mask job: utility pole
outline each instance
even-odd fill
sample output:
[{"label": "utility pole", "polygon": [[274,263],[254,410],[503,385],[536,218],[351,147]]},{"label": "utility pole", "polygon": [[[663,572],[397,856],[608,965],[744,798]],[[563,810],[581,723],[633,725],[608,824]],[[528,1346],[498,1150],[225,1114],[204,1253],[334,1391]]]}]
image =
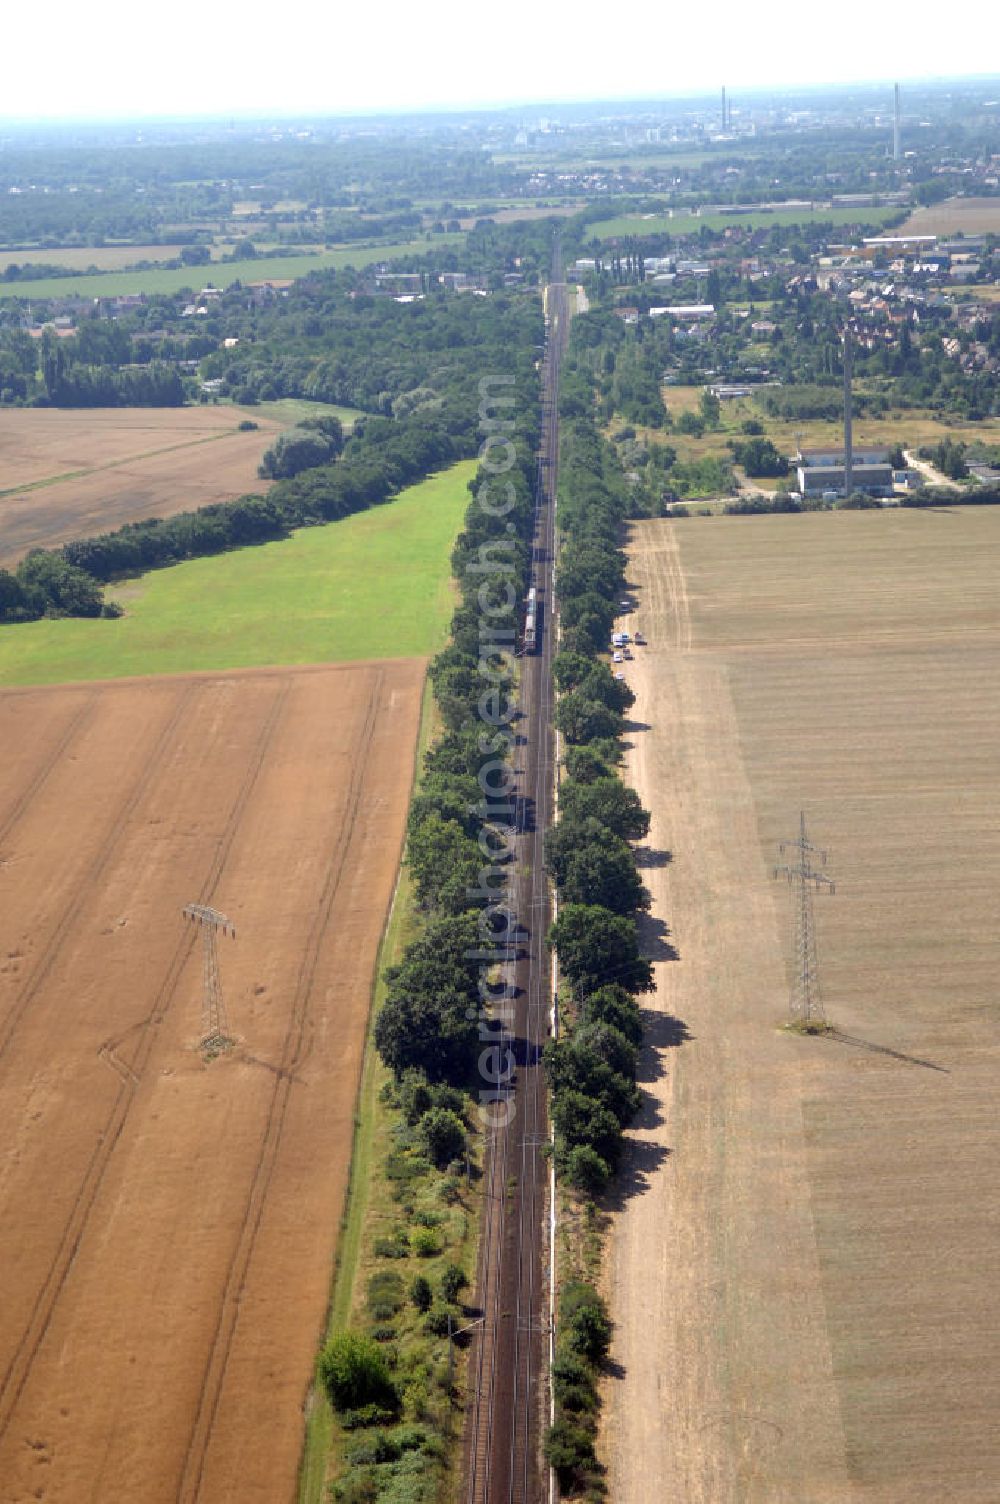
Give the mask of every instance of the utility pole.
[{"label": "utility pole", "polygon": [[203,936],[203,995],[200,1045],[204,1049],[217,1050],[225,1048],[232,1042],[229,1036],[218,961],[217,934],[236,936],[235,926],[219,911],[202,904],[188,904],[182,911],[183,915],[201,928]]},{"label": "utility pole", "polygon": [[795,853],[795,861],[774,867],[774,876],[784,875],[796,891],[796,927],[795,940],[797,972],[790,996],[790,1022],[807,1030],[821,1028],[826,1024],[820,994],[813,908],[813,892],[824,887],[832,894],[835,890],[834,881],[814,867],[813,859],[826,866],[827,852],[811,844],[807,838],[804,812],[800,812],[800,834],[796,840],[780,842],[779,854]]}]

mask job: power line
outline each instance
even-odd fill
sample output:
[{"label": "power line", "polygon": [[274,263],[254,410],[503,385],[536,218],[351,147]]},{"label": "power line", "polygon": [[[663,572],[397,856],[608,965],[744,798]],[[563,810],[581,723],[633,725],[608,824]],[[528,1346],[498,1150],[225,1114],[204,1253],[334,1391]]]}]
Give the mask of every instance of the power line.
[{"label": "power line", "polygon": [[219,911],[202,904],[188,904],[182,911],[183,915],[201,928],[203,937],[203,991],[200,1045],[204,1049],[217,1050],[225,1048],[233,1042],[229,1035],[219,968],[217,945],[217,934],[236,936],[235,926]]},{"label": "power line", "polygon": [[800,812],[800,831],[798,839],[779,843],[779,854],[796,853],[796,861],[775,866],[774,876],[784,875],[795,890],[795,946],[797,970],[790,997],[790,1022],[804,1028],[821,1028],[826,1024],[820,992],[813,908],[813,892],[825,888],[832,894],[835,890],[835,883],[813,865],[813,858],[823,867],[828,859],[826,851],[811,844],[807,838],[804,812]]}]

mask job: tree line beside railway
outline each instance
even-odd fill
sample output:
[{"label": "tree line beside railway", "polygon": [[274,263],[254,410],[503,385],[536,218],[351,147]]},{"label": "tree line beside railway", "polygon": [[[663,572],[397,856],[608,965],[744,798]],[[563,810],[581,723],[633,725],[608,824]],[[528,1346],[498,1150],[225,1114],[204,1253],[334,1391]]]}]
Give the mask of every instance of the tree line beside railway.
[{"label": "tree line beside railway", "polygon": [[[546,864],[561,901],[549,938],[557,953],[562,981],[560,1037],[546,1046],[544,1059],[551,1089],[557,1175],[565,1189],[585,1203],[607,1191],[621,1163],[625,1129],[638,1108],[637,1059],[643,1028],[638,998],[654,988],[651,963],[642,953],[638,924],[650,901],[638,869],[634,844],[648,835],[649,815],[619,775],[627,713],[635,700],[630,688],[612,674],[605,655],[625,584],[625,556],[619,544],[630,501],[619,461],[589,414],[576,411],[561,423],[559,506],[560,546],[556,577],[562,637],[552,670],[559,696],[554,720],[566,743],[560,787],[558,822],[546,834]],[[546,1453],[566,1494],[598,1499],[605,1492],[594,1447],[599,1403],[598,1378],[611,1341],[611,1321],[595,1285],[574,1277],[560,1290],[555,1364],[551,1375],[557,1416],[546,1437]]]},{"label": "tree line beside railway", "polygon": [[[429,669],[440,731],[423,758],[409,812],[406,849],[408,923],[413,933],[398,963],[385,971],[383,1001],[374,1021],[374,1045],[388,1072],[381,1098],[389,1150],[372,1170],[373,1181],[389,1190],[396,1221],[380,1230],[364,1257],[372,1266],[363,1316],[331,1337],[320,1356],[319,1377],[348,1435],[333,1496],[345,1504],[430,1504],[446,1483],[453,1432],[452,1372],[448,1361],[449,1335],[473,1319],[462,1303],[469,1272],[458,1259],[452,1231],[456,1217],[466,1229],[477,1207],[469,1187],[474,1153],[472,1129],[482,1010],[481,918],[491,896],[479,880],[495,835],[480,778],[485,762],[508,754],[510,738],[484,726],[481,709],[484,605],[497,641],[515,640],[530,567],[540,397],[532,343],[541,343],[540,310],[533,340],[493,353],[492,369],[514,376],[516,464],[501,477],[508,505],[497,515],[483,490],[497,481],[482,467],[470,485],[471,500],[451,560],[458,596],[448,644]],[[505,565],[499,576],[484,575],[483,561],[497,556]],[[495,859],[504,871],[510,857]]]}]

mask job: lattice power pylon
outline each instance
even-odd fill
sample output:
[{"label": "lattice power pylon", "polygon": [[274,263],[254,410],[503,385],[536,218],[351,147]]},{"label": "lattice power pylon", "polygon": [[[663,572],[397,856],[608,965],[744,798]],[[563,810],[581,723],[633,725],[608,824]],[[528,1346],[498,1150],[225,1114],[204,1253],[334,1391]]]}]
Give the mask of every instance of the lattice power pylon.
[{"label": "lattice power pylon", "polygon": [[224,914],[210,907],[199,904],[188,904],[183,910],[183,915],[201,927],[203,938],[204,984],[202,1007],[202,1028],[200,1043],[202,1048],[221,1050],[232,1042],[229,1036],[218,961],[217,938],[220,932],[235,939],[236,933],[235,927]]},{"label": "lattice power pylon", "polygon": [[800,815],[800,833],[797,840],[781,842],[779,848],[781,856],[789,852],[797,854],[795,862],[776,866],[774,876],[784,875],[796,891],[796,932],[795,939],[797,972],[790,995],[790,1022],[806,1027],[823,1027],[825,1020],[820,991],[813,908],[813,892],[824,887],[832,894],[836,889],[833,880],[813,867],[813,858],[825,866],[827,858],[827,852],[813,845],[807,839],[804,811]]}]

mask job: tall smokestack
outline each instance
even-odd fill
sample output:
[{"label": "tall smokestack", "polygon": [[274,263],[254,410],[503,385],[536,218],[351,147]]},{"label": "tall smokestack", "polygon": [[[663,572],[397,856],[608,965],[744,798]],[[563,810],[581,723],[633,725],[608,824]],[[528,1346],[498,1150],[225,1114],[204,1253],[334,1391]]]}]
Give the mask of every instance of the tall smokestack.
[{"label": "tall smokestack", "polygon": [[852,495],[853,485],[852,405],[852,338],[850,328],[845,325],[844,334],[844,497]]},{"label": "tall smokestack", "polygon": [[727,117],[727,99],[725,86],[723,86],[721,92],[721,113],[722,131],[725,135],[727,131],[728,122]]},{"label": "tall smokestack", "polygon": [[901,158],[901,133],[900,110],[900,89],[897,82],[894,86],[893,150],[893,159],[898,162]]}]

